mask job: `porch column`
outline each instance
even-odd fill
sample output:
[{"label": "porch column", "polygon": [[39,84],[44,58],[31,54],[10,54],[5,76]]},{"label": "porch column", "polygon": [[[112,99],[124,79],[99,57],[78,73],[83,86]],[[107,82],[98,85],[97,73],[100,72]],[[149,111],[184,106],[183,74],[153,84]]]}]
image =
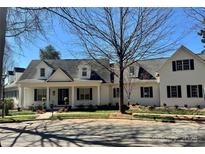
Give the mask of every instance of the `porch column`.
[{"label": "porch column", "polygon": [[74,86],[72,86],[72,107],[74,107],[75,96],[74,98],[75,95],[74,94]]},{"label": "porch column", "polygon": [[101,85],[97,86],[97,102],[99,106],[100,104],[101,97],[100,94],[100,86]]},{"label": "porch column", "polygon": [[47,85],[47,88],[46,93],[47,91],[46,95],[47,103],[47,107],[50,108],[49,103],[50,105],[49,101],[50,103],[49,91],[49,87]]},{"label": "porch column", "polygon": [[18,103],[19,107],[23,108],[24,106],[24,87],[23,86],[19,86],[18,90],[19,88],[19,102]]}]

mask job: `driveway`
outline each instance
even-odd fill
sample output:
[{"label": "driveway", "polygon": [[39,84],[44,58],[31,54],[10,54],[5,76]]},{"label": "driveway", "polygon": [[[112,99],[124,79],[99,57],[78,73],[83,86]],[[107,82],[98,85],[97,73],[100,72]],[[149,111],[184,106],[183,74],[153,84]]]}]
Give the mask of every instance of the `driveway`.
[{"label": "driveway", "polygon": [[69,119],[60,121],[57,120],[53,121],[36,121],[17,123],[5,123],[0,124],[0,140],[2,146],[26,146],[31,147],[64,146],[68,147],[73,146],[81,147],[88,146],[205,146],[205,123],[189,122],[166,123],[150,121],[129,120],[109,119],[105,120],[87,119],[79,120],[81,119]]}]

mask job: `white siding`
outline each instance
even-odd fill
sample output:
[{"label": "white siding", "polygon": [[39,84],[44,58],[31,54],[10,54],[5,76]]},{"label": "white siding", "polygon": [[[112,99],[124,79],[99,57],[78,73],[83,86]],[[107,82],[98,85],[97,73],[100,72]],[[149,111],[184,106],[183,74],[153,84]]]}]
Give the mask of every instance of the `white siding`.
[{"label": "white siding", "polygon": [[[175,106],[173,105],[183,106],[186,104],[189,106],[196,107],[196,105],[198,105],[205,106],[205,103],[204,98],[187,98],[187,92],[186,85],[195,85],[202,84],[203,88],[205,85],[205,64],[198,59],[193,56],[189,53],[182,51],[184,50],[179,50],[181,51],[176,54],[175,54],[169,62],[164,65],[160,72],[160,102],[162,106],[165,102],[168,106]],[[173,72],[172,69],[172,60],[182,60],[184,59],[194,59],[194,70],[177,71]],[[182,98],[167,98],[167,85],[181,85],[182,94]]]}]

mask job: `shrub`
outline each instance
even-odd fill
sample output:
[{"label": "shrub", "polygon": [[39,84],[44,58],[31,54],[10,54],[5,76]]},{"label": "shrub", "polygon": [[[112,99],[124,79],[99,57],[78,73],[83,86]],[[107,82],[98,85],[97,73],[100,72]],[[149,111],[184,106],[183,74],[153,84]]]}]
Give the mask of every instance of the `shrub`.
[{"label": "shrub", "polygon": [[199,105],[197,105],[197,108],[200,109],[202,107]]},{"label": "shrub", "polygon": [[154,110],[155,108],[155,106],[149,106],[148,109],[150,110]]},{"label": "shrub", "polygon": [[5,99],[5,101],[6,107],[10,110],[14,109],[14,100],[9,98]]},{"label": "shrub", "polygon": [[82,104],[77,106],[79,109],[84,109],[86,107]]}]

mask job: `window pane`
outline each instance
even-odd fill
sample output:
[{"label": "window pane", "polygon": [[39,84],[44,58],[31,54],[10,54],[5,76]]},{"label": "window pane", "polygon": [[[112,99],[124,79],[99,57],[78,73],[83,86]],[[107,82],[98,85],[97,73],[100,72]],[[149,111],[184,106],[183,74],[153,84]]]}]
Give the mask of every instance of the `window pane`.
[{"label": "window pane", "polygon": [[46,99],[46,89],[37,89],[37,101],[42,101],[42,98],[45,97]]},{"label": "window pane", "polygon": [[42,68],[40,70],[40,76],[43,77],[45,76],[45,70],[46,69]]},{"label": "window pane", "polygon": [[130,75],[134,75],[134,66],[131,66],[130,65],[129,70]]},{"label": "window pane", "polygon": [[177,87],[175,86],[171,86],[171,96],[173,97],[177,97]]},{"label": "window pane", "polygon": [[149,93],[150,95],[149,87],[144,87],[144,97],[150,97],[150,96]]},{"label": "window pane", "polygon": [[185,70],[189,70],[190,66],[189,68],[189,60],[183,60],[183,69]]},{"label": "window pane", "polygon": [[181,61],[177,61],[177,70],[182,70],[182,61],[180,60]]},{"label": "window pane", "polygon": [[192,96],[193,97],[198,97],[198,89],[197,85],[193,85],[192,87],[191,85],[191,89],[192,93],[191,92]]}]

